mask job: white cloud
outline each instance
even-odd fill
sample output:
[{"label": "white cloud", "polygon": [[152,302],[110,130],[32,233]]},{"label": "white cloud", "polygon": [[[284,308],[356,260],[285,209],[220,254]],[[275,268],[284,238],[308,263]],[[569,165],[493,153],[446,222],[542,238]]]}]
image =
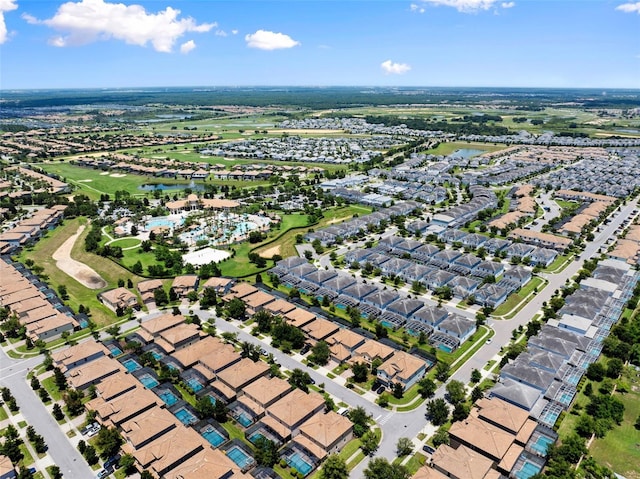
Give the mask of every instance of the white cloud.
[{"label": "white cloud", "polygon": [[170,7],[156,13],[149,13],[140,5],[125,5],[121,3],[109,3],[102,0],[82,0],[78,2],[69,2],[62,4],[52,18],[41,21],[29,15],[22,15],[28,22],[43,24],[63,33],[50,40],[50,44],[61,47],[86,44],[100,40],[117,39],[133,45],[146,46],[149,42],[157,52],[171,52],[176,41],[187,32],[207,32],[216,27],[216,23],[198,24],[192,17],[178,18],[181,11]]},{"label": "white cloud", "polygon": [[252,34],[247,34],[245,38],[248,47],[265,50],[288,49],[300,45],[300,42],[294,40],[289,36],[285,34],[262,30],[259,30]]},{"label": "white cloud", "polygon": [[635,13],[633,12],[640,14],[640,2],[635,2],[637,3],[628,3],[622,4],[616,7],[616,11],[617,10],[627,13]]},{"label": "white cloud", "polygon": [[410,6],[410,11],[413,12],[419,13],[421,14],[425,12],[425,8],[413,3]]},{"label": "white cloud", "polygon": [[226,31],[222,30],[216,30],[214,34],[217,36],[224,37],[228,36],[227,35]]},{"label": "white cloud", "polygon": [[407,64],[403,63],[395,63],[390,60],[388,60],[381,63],[381,67],[386,74],[397,74],[401,75],[411,70],[411,66]]},{"label": "white cloud", "polygon": [[234,35],[236,35],[240,32],[236,29],[232,29],[234,30],[231,30],[231,33]]},{"label": "white cloud", "polygon": [[[483,10],[488,10],[495,6],[498,0],[423,0],[424,2],[439,6],[445,6],[452,7],[463,13],[474,13]],[[511,2],[503,2],[499,5],[503,8],[512,8],[516,3],[509,1]]]},{"label": "white cloud", "polygon": [[181,45],[180,47],[180,51],[182,54],[186,54],[190,52],[194,49],[196,48],[196,44],[193,40],[189,40]]},{"label": "white cloud", "polygon": [[8,32],[5,21],[4,16],[4,12],[12,11],[18,8],[18,6],[15,2],[15,0],[0,0],[0,45],[6,42],[8,36]]}]

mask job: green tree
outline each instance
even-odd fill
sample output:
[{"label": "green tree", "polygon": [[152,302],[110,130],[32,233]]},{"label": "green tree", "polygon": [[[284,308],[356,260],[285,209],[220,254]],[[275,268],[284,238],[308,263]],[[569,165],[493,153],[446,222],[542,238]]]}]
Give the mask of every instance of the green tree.
[{"label": "green tree", "polygon": [[99,461],[99,459],[95,449],[92,445],[87,445],[83,454],[84,457],[87,462],[90,466],[97,464]]},{"label": "green tree", "polygon": [[307,372],[302,370],[296,367],[291,373],[290,377],[288,382],[295,388],[300,389],[305,392],[308,392],[308,385],[311,384],[311,377]]},{"label": "green tree", "polygon": [[155,289],[153,293],[154,297],[154,300],[157,307],[161,307],[167,305],[169,301],[167,294],[164,288],[160,287],[160,288]]},{"label": "green tree", "polygon": [[482,373],[477,369],[473,369],[471,373],[471,382],[474,383],[478,383],[481,381],[482,377]]},{"label": "green tree", "polygon": [[129,454],[125,454],[121,456],[119,462],[119,466],[124,469],[124,470],[127,475],[131,475],[135,470],[135,459],[133,455]]},{"label": "green tree", "polygon": [[437,389],[437,385],[434,381],[427,377],[424,377],[418,381],[418,391],[422,398],[427,398],[432,397]]},{"label": "green tree", "polygon": [[49,474],[52,479],[62,479],[63,476],[59,466],[55,465],[51,465],[53,466],[49,466]]},{"label": "green tree", "polygon": [[447,380],[449,376],[450,367],[448,363],[444,362],[438,362],[436,366],[436,371],[435,378],[438,380],[443,382]]},{"label": "green tree", "polygon": [[102,451],[100,455],[104,460],[116,454],[123,443],[123,439],[117,429],[113,428],[102,427],[96,437],[96,444]]},{"label": "green tree", "polygon": [[62,420],[64,418],[64,414],[62,410],[62,409],[58,403],[55,403],[53,406],[52,413],[53,417],[58,421]]},{"label": "green tree", "polygon": [[82,401],[84,396],[82,392],[74,389],[68,389],[63,395],[63,399],[65,403],[67,410],[68,414],[72,417],[80,415],[84,410],[84,405]]},{"label": "green tree", "polygon": [[434,425],[439,426],[447,422],[449,415],[449,409],[444,399],[438,398],[430,401],[426,404],[427,414],[428,417]]},{"label": "green tree", "polygon": [[369,426],[370,417],[364,408],[360,406],[357,407],[350,409],[348,415],[350,419],[354,425],[354,435],[357,437],[362,437],[367,430],[368,432]]},{"label": "green tree", "polygon": [[381,457],[377,458],[373,458],[368,464],[363,472],[365,479],[409,479],[410,475],[407,469],[403,466],[399,464],[391,464],[384,458]]},{"label": "green tree", "polygon": [[67,381],[66,377],[58,367],[54,368],[54,378],[56,386],[60,391],[63,391],[67,389]]},{"label": "green tree", "polygon": [[201,396],[198,400],[195,406],[195,409],[200,418],[203,419],[213,418],[215,414],[215,406],[208,396]]},{"label": "green tree", "polygon": [[246,312],[246,308],[245,304],[241,299],[237,298],[233,298],[227,305],[226,310],[227,315],[231,318],[236,319],[243,319]]},{"label": "green tree", "polygon": [[257,463],[262,466],[271,467],[278,461],[278,447],[276,443],[263,437],[260,437],[254,442],[255,450],[254,456]]},{"label": "green tree", "polygon": [[457,421],[462,421],[468,417],[470,410],[469,406],[463,403],[457,403],[454,408],[452,415],[452,421],[456,422]]},{"label": "green tree", "polygon": [[324,341],[318,341],[312,348],[312,353],[309,357],[309,360],[319,365],[325,365],[329,361],[330,355],[330,350],[328,344]]},{"label": "green tree", "polygon": [[404,393],[404,388],[401,382],[395,382],[392,389],[393,395],[396,399],[398,399],[402,398]]},{"label": "green tree", "polygon": [[414,445],[411,439],[407,437],[400,437],[396,444],[396,450],[397,456],[405,456],[411,453],[414,449]]},{"label": "green tree", "polygon": [[361,448],[365,455],[371,455],[377,450],[378,446],[378,441],[375,435],[372,431],[367,431],[361,438]]},{"label": "green tree", "polygon": [[433,444],[436,448],[443,444],[449,445],[450,443],[450,439],[448,431],[442,428],[439,428],[434,435],[432,439]]},{"label": "green tree", "polygon": [[449,401],[454,405],[458,404],[464,401],[466,397],[466,393],[465,386],[461,381],[455,380],[451,380],[446,386],[446,390],[448,395]]},{"label": "green tree", "polygon": [[345,460],[341,458],[338,454],[330,454],[326,459],[320,471],[320,479],[347,479],[349,476],[349,471]]},{"label": "green tree", "polygon": [[353,375],[352,377],[354,382],[358,383],[362,383],[368,380],[369,369],[366,363],[360,362],[356,362],[352,364],[351,369]]}]

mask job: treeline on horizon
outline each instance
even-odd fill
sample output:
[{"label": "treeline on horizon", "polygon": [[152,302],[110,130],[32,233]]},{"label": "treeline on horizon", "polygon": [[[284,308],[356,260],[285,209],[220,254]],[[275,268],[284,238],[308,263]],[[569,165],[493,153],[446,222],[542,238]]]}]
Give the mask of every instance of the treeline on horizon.
[{"label": "treeline on horizon", "polygon": [[467,104],[475,102],[489,103],[525,110],[536,111],[543,107],[563,102],[572,102],[590,108],[631,108],[640,106],[640,90],[609,90],[605,96],[602,90],[562,89],[488,88],[381,88],[346,87],[317,88],[305,87],[257,88],[215,88],[207,89],[185,88],[125,89],[83,89],[0,91],[3,108],[40,108],[100,104],[115,104],[137,106],[152,104],[190,105],[197,106],[232,105],[261,107],[276,106],[315,109],[336,109],[363,106],[385,106],[411,104]]}]

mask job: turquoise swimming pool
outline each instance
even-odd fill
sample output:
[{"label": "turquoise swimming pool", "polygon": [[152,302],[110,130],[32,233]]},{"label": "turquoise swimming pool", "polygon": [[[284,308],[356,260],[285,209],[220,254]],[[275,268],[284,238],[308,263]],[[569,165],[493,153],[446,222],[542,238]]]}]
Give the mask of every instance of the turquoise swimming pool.
[{"label": "turquoise swimming pool", "polygon": [[120,355],[124,352],[118,347],[113,345],[109,347],[111,354],[115,357]]},{"label": "turquoise swimming pool", "polygon": [[262,439],[266,437],[262,434],[258,432],[255,433],[248,437],[248,440],[252,443],[254,443],[260,439]]},{"label": "turquoise swimming pool", "polygon": [[546,456],[547,452],[549,446],[555,442],[554,440],[546,436],[539,436],[536,441],[536,442],[531,445],[531,448],[538,453]]},{"label": "turquoise swimming pool", "polygon": [[541,469],[541,467],[531,462],[525,461],[522,467],[519,471],[515,473],[516,479],[528,479],[533,476],[539,473]]},{"label": "turquoise swimming pool", "polygon": [[448,346],[443,344],[439,344],[438,347],[441,350],[448,353],[450,353],[454,350],[452,348]]},{"label": "turquoise swimming pool", "polygon": [[204,388],[203,384],[197,379],[192,377],[187,379],[186,382],[190,389],[194,391],[194,392],[198,392]]},{"label": "turquoise swimming pool", "polygon": [[227,456],[237,465],[241,468],[244,468],[250,465],[254,462],[254,459],[246,453],[240,448],[235,446],[226,451]]},{"label": "turquoise swimming pool", "polygon": [[197,422],[197,418],[190,412],[186,409],[182,408],[178,410],[175,413],[176,418],[182,422],[183,424],[187,426],[196,422]]},{"label": "turquoise swimming pool", "polygon": [[308,462],[304,459],[302,457],[298,452],[294,452],[293,454],[288,457],[286,461],[289,466],[297,470],[297,471],[305,476],[313,469],[313,465]]},{"label": "turquoise swimming pool", "polygon": [[164,354],[161,353],[155,350],[151,350],[151,353],[155,360],[159,360],[164,357]]},{"label": "turquoise swimming pool", "polygon": [[253,423],[252,419],[247,413],[243,412],[236,417],[236,419],[242,426],[247,427]]},{"label": "turquoise swimming pool", "polygon": [[163,401],[169,407],[173,405],[178,401],[178,397],[172,392],[169,390],[164,390],[160,392],[159,396]]},{"label": "turquoise swimming pool", "polygon": [[225,442],[225,437],[217,431],[213,427],[209,426],[202,431],[201,432],[202,436],[214,447],[216,447]]},{"label": "turquoise swimming pool", "polygon": [[139,380],[146,388],[151,389],[159,385],[159,382],[154,378],[150,375],[146,374],[138,378]]},{"label": "turquoise swimming pool", "polygon": [[138,362],[131,358],[130,358],[121,363],[124,365],[128,372],[132,372],[141,369],[142,367]]}]

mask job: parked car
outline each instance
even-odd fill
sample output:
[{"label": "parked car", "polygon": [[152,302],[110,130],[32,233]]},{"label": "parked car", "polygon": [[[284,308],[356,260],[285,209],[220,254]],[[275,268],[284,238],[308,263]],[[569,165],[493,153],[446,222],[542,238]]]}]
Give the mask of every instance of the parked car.
[{"label": "parked car", "polygon": [[310,345],[307,343],[305,343],[301,349],[300,352],[300,354],[306,354],[310,349]]},{"label": "parked car", "polygon": [[121,458],[120,454],[115,454],[117,455],[113,456],[104,462],[104,468],[107,469],[118,464]]},{"label": "parked car", "polygon": [[431,454],[432,454],[436,451],[435,450],[434,448],[430,446],[425,444],[423,447],[423,450],[428,453]]},{"label": "parked car", "polygon": [[380,386],[376,391],[377,394],[381,394],[385,392],[386,388],[384,386]]},{"label": "parked car", "polygon": [[102,479],[107,477],[110,473],[109,471],[105,469],[102,469],[97,473],[96,478],[98,479]]}]

